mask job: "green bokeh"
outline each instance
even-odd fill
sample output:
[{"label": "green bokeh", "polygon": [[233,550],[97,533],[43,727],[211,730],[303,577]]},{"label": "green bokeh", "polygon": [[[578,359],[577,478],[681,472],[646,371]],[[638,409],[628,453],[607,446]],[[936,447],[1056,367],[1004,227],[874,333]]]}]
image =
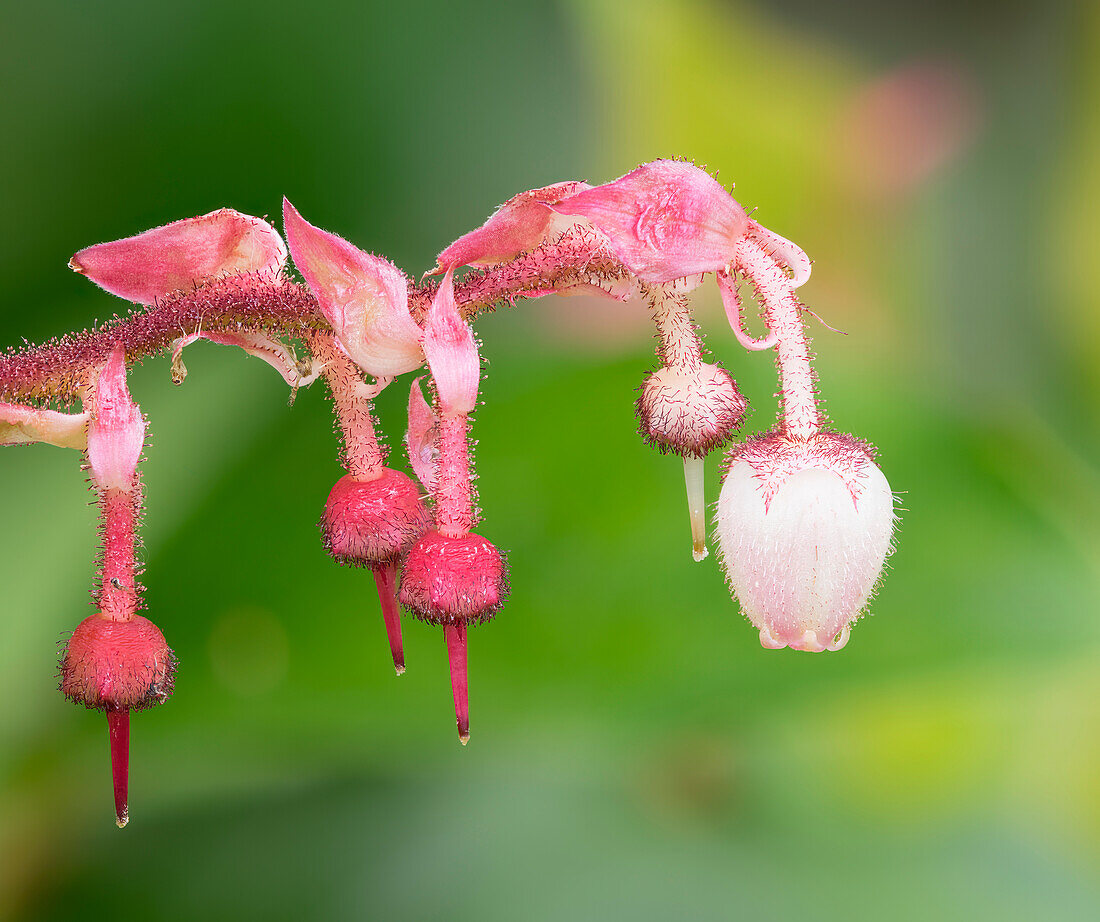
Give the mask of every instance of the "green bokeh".
[{"label": "green bokeh", "polygon": [[[442,637],[419,624],[406,625],[407,675],[394,679],[370,576],[337,568],[323,554],[314,524],[338,469],[329,410],[318,388],[287,407],[286,389],[264,364],[204,343],[189,349],[187,384],[173,389],[165,360],[146,362],[130,385],[151,421],[145,535],[149,608],[182,661],[174,699],[133,719],[132,824],[120,834],[112,822],[103,718],[67,705],[55,691],[55,642],[89,611],[96,517],[74,453],[39,446],[0,453],[4,617],[0,661],[0,916],[24,919],[894,919],[1090,919],[1100,916],[1100,400],[1096,201],[1100,200],[1100,16],[1088,5],[902,3],[535,2],[74,4],[52,0],[4,12],[0,344],[43,339],[109,315],[121,305],[64,268],[75,249],[223,205],[274,215],[286,193],[308,218],[419,274],[440,249],[516,191],[570,177],[602,182],[653,156],[688,155],[718,170],[763,222],[802,244],[817,262],[803,299],[847,337],[812,324],[823,396],[836,427],[873,441],[905,509],[890,577],[842,655],[766,652],[730,600],[716,561],[691,562],[679,463],[646,450],[636,435],[631,403],[653,351],[645,324],[602,304],[542,298],[478,324],[489,367],[475,429],[484,533],[509,551],[514,594],[494,624],[471,633],[472,744],[456,743]],[[848,143],[867,86],[926,60],[958,73],[971,102],[967,138],[905,188],[871,187],[874,150]],[[767,429],[775,414],[772,361],[736,346],[709,286],[695,297],[710,349],[731,368],[754,407],[749,430]],[[398,381],[378,401],[390,445],[398,445],[408,387]]]}]

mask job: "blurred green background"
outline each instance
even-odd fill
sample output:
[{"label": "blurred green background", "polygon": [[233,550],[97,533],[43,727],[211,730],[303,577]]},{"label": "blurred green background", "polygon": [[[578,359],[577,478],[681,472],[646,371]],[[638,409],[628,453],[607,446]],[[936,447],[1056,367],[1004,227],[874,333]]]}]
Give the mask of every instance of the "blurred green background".
[{"label": "blurred green background", "polygon": [[[490,366],[476,423],[484,533],[510,552],[514,595],[496,622],[471,634],[472,744],[458,746],[440,632],[406,624],[407,675],[394,679],[370,575],[338,569],[322,552],[314,524],[338,471],[329,407],[317,388],[288,409],[286,389],[266,365],[207,343],[188,350],[189,380],[173,389],[166,360],[145,362],[130,386],[151,420],[145,534],[149,609],[182,661],[174,699],[134,719],[130,827],[114,828],[104,720],[67,704],[55,690],[55,645],[89,610],[96,519],[76,454],[42,446],[0,452],[2,607],[0,669],[0,916],[22,919],[760,919],[1094,919],[1100,917],[1100,313],[1095,309],[1100,241],[1100,12],[1094,3],[665,0],[490,2],[82,4],[43,0],[3,11],[0,344],[48,338],[124,308],[65,268],[77,248],[225,205],[275,216],[286,193],[308,218],[420,274],[440,249],[517,191],[567,178],[606,182],[649,158],[679,155],[710,165],[765,225],[797,241],[817,262],[803,299],[844,337],[811,323],[825,403],[837,428],[871,440],[905,508],[891,575],[842,655],[765,651],[729,598],[716,560],[692,564],[679,462],[647,451],[634,433],[634,391],[655,359],[645,311],[572,298],[535,300],[478,324]],[[775,415],[773,362],[736,346],[711,284],[695,297],[711,351],[733,371],[754,407],[748,431],[768,429]],[[398,382],[378,401],[383,427],[397,446],[408,382]]]}]

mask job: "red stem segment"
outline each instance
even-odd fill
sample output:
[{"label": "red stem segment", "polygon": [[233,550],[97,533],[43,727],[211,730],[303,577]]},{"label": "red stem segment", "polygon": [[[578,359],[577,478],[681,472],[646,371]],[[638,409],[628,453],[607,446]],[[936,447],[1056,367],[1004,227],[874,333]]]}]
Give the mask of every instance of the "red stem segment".
[{"label": "red stem segment", "polygon": [[111,488],[101,493],[101,517],[103,533],[103,554],[98,606],[103,617],[116,621],[129,621],[133,618],[137,605],[136,569],[135,565],[136,525],[139,492],[136,487],[133,493]]},{"label": "red stem segment", "polygon": [[468,417],[464,415],[442,417],[439,424],[440,430],[439,480],[435,494],[436,502],[435,512],[437,529],[444,536],[455,538],[467,535],[473,525],[473,500],[467,438]]},{"label": "red stem segment", "polygon": [[107,710],[112,770],[112,774],[116,815],[116,823],[119,828],[125,827],[129,821],[128,810],[129,743],[130,713],[129,708],[111,708]]},{"label": "red stem segment", "polygon": [[467,637],[465,623],[443,625],[448,652],[452,688],[459,739],[463,746],[467,744],[470,736],[467,670]]},{"label": "red stem segment", "polygon": [[405,672],[400,610],[396,597],[396,571],[399,564],[395,562],[373,570],[396,674],[400,676]]}]

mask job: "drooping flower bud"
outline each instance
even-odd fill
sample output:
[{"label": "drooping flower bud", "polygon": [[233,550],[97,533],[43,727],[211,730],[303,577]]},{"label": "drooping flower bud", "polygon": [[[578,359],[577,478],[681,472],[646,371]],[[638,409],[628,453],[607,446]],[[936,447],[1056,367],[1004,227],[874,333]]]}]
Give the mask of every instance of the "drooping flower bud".
[{"label": "drooping flower bud", "polygon": [[61,661],[60,691],[72,701],[92,709],[143,709],[162,703],[172,692],[176,661],[161,631],[151,620],[135,614],[128,621],[120,621],[97,613],[83,620],[70,637]]},{"label": "drooping flower bud", "polygon": [[894,527],[893,496],[868,447],[849,436],[823,431],[808,439],[793,438],[780,432],[755,439],[733,454],[719,499],[716,523],[729,583],[744,613],[759,630],[762,646],[776,650],[784,647],[815,652],[840,649],[847,643],[851,624],[859,617],[881,574]]},{"label": "drooping flower bud", "polygon": [[395,562],[404,555],[430,525],[431,517],[422,501],[419,488],[406,474],[384,467],[377,478],[364,481],[347,474],[337,481],[326,502],[321,524],[325,549],[341,564],[376,568]]},{"label": "drooping flower bud", "polygon": [[682,456],[700,458],[729,441],[743,421],[747,404],[729,373],[716,365],[700,362],[695,367],[685,366],[661,367],[645,378],[637,404],[640,434],[652,446],[663,452],[671,451]]},{"label": "drooping flower bud", "polygon": [[478,624],[488,621],[505,602],[508,590],[507,571],[503,556],[485,537],[472,533],[457,537],[450,537],[430,530],[415,544],[404,563],[399,599],[417,618],[431,624]]}]

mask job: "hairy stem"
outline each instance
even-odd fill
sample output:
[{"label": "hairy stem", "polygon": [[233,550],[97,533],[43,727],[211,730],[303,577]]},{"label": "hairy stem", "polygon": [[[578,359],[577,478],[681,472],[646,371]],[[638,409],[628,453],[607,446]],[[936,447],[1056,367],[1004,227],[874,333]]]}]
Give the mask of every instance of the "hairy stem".
[{"label": "hairy stem", "polygon": [[473,526],[473,502],[467,437],[468,417],[464,415],[445,416],[440,419],[440,448],[438,485],[435,493],[436,503],[435,513],[437,530],[445,536],[453,538],[465,536]]},{"label": "hairy stem", "polygon": [[138,514],[140,490],[135,476],[135,488],[131,491],[109,489],[102,492],[100,500],[103,541],[101,577],[96,601],[102,615],[114,621],[130,621],[135,614],[138,599],[135,566],[136,527]]},{"label": "hairy stem", "polygon": [[805,439],[814,436],[820,429],[821,421],[816,399],[814,378],[807,339],[801,318],[802,306],[793,292],[791,280],[774,259],[756,242],[746,237],[738,243],[735,260],[736,266],[749,278],[765,308],[765,322],[776,338],[777,361],[780,378],[782,399],[782,428],[790,436]]},{"label": "hairy stem", "polygon": [[663,285],[650,288],[648,293],[660,341],[659,356],[664,366],[697,369],[701,361],[702,345],[686,296]]},{"label": "hairy stem", "polygon": [[342,435],[344,468],[357,480],[366,481],[377,479],[383,473],[385,458],[375,433],[371,398],[366,395],[366,386],[357,367],[337,345],[331,333],[314,332],[306,338],[315,361],[324,365],[323,374],[332,394],[337,418]]},{"label": "hairy stem", "polygon": [[[0,400],[56,400],[71,404],[90,381],[93,369],[103,365],[116,345],[122,344],[128,364],[166,350],[175,339],[200,331],[237,333],[244,329],[262,329],[272,335],[306,338],[312,332],[329,330],[309,289],[281,275],[243,273],[170,295],[149,308],[110,320],[91,331],[70,334],[40,345],[32,345],[0,355]],[[467,320],[501,302],[574,284],[600,284],[625,277],[626,271],[603,246],[581,233],[572,232],[498,267],[469,272],[455,288],[456,305]],[[410,286],[409,305],[414,318],[420,320],[430,304],[436,285]]]}]

